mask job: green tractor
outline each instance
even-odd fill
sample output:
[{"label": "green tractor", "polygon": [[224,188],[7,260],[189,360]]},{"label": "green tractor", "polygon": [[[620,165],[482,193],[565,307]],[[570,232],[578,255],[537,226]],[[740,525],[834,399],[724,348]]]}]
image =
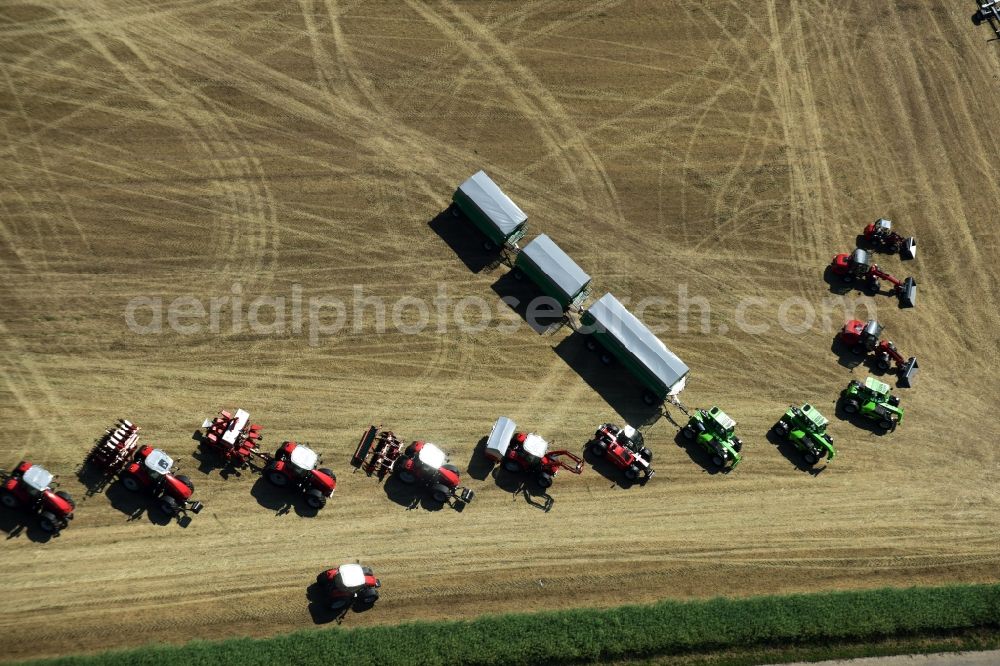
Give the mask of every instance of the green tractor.
[{"label": "green tractor", "polygon": [[868,377],[863,384],[856,380],[851,380],[847,387],[841,392],[841,405],[844,411],[850,414],[857,414],[869,420],[877,422],[878,426],[884,430],[892,430],[903,421],[903,409],[899,407],[900,397],[891,394],[889,385],[873,377]]},{"label": "green tractor", "polygon": [[712,458],[712,462],[718,467],[728,467],[733,470],[742,459],[741,452],[743,442],[734,434],[736,422],[716,406],[708,410],[697,409],[681,431],[684,438],[698,443]]},{"label": "green tractor", "polygon": [[792,405],[773,427],[774,433],[780,438],[789,442],[801,453],[808,464],[812,466],[825,456],[828,461],[833,459],[836,454],[832,437],[826,433],[828,419],[809,403],[804,403],[801,408]]}]

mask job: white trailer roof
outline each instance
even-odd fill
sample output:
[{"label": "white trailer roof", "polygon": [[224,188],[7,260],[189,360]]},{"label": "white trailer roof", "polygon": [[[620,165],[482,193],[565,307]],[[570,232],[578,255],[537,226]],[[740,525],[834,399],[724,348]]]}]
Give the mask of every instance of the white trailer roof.
[{"label": "white trailer roof", "polygon": [[249,413],[241,409],[238,409],[226,432],[223,435],[222,440],[230,444],[235,444],[236,439],[246,425],[249,419]]},{"label": "white trailer roof", "polygon": [[28,470],[24,472],[22,479],[25,484],[36,491],[41,492],[47,489],[50,485],[53,478],[53,475],[45,469],[37,465],[32,465]]},{"label": "white trailer roof", "polygon": [[315,469],[318,461],[318,454],[308,447],[299,443],[292,451],[290,457],[290,462],[295,466],[303,470],[310,471]]},{"label": "white trailer roof", "polygon": [[365,576],[361,565],[353,563],[341,565],[339,568],[338,574],[340,586],[346,591],[357,589],[363,586],[365,582]]},{"label": "white trailer roof", "polygon": [[502,233],[506,236],[512,233],[527,220],[527,216],[495,183],[486,173],[480,170],[460,185],[458,189],[466,196],[473,201],[480,210],[487,215]]},{"label": "white trailer roof", "polygon": [[586,273],[547,235],[541,234],[525,246],[521,252],[564,293],[567,299],[571,299],[590,283],[591,277]]},{"label": "white trailer roof", "polygon": [[669,395],[675,395],[683,389],[689,370],[688,366],[672,352],[636,317],[631,313],[611,294],[607,293],[589,308],[588,312],[594,319],[599,327],[613,337],[638,361],[651,371],[667,387]]},{"label": "white trailer roof", "polygon": [[432,443],[426,442],[418,453],[418,458],[420,462],[433,469],[439,469],[445,463],[447,456],[442,450]]}]

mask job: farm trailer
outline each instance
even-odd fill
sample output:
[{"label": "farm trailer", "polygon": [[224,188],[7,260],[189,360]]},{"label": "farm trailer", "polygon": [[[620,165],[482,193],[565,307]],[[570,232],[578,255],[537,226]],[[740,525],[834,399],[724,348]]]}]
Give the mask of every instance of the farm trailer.
[{"label": "farm trailer", "polygon": [[536,284],[544,294],[556,300],[564,311],[578,308],[588,294],[591,277],[578,266],[549,236],[541,234],[523,247],[516,256],[514,264],[514,276],[519,279],[526,277]]},{"label": "farm trailer", "polygon": [[643,400],[650,405],[660,403],[680,393],[684,388],[690,371],[687,365],[671,351],[636,317],[625,308],[612,294],[607,293],[584,312],[580,321],[591,329],[587,343],[588,348],[596,349],[599,344],[607,352],[602,355],[602,361],[610,365],[612,357],[616,358],[644,385]]},{"label": "farm trailer", "polygon": [[486,173],[480,170],[460,185],[453,195],[452,213],[457,216],[460,212],[475,225],[485,236],[484,248],[490,250],[501,248],[517,249],[517,241],[525,236],[527,224],[527,216],[496,184]]}]

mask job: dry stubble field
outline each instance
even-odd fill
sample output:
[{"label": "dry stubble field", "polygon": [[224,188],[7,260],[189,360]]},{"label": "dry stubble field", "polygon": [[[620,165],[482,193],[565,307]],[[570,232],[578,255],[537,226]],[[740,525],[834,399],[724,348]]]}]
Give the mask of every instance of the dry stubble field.
[{"label": "dry stubble field", "polygon": [[[207,636],[260,635],[313,626],[304,591],[318,569],[357,557],[378,568],[384,595],[375,611],[346,618],[347,626],[501,611],[837,588],[998,580],[997,444],[999,139],[995,131],[1000,50],[968,22],[972,3],[794,0],[759,2],[346,2],[122,1],[5,2],[0,10],[0,221],[3,293],[0,464],[11,466],[24,455],[61,473],[64,487],[82,498],[74,472],[93,439],[119,415],[137,422],[191,472],[207,509],[185,529],[145,513],[129,521],[120,491],[86,498],[68,532],[46,543],[4,514],[1,626],[8,659]],[[440,441],[464,472],[480,439],[500,413],[575,449],[605,420],[640,419],[635,385],[603,367],[564,331],[469,331],[377,332],[372,308],[358,325],[310,346],[306,333],[259,334],[222,325],[220,333],[136,335],[125,325],[125,305],[134,297],[226,297],[238,283],[245,299],[292,294],[352,299],[354,287],[384,299],[482,296],[495,306],[510,285],[503,268],[485,266],[476,235],[439,216],[457,183],[482,166],[530,215],[530,233],[550,233],[595,279],[597,294],[667,299],[645,316],[694,371],[684,399],[689,406],[721,405],[739,421],[747,458],[732,475],[711,474],[680,445],[668,418],[646,428],[659,475],[646,487],[625,488],[594,470],[557,478],[549,514],[533,508],[503,480],[469,478],[478,496],[466,511],[407,509],[346,463],[362,428],[380,420],[405,437]],[[917,262],[882,261],[891,272],[914,275],[921,287],[916,309],[902,311],[881,296],[877,313],[893,339],[923,365],[916,388],[904,392],[905,425],[887,437],[833,418],[840,456],[815,476],[766,440],[764,433],[790,401],[812,400],[827,412],[853,371],[839,364],[822,320],[803,333],[742,334],[733,325],[740,300],[753,295],[752,321],[773,323],[784,298],[819,304],[831,294],[822,272],[832,253],[849,250],[862,225],[882,214],[920,239]],[[341,476],[336,499],[316,518],[283,513],[258,479],[199,472],[190,433],[215,409],[248,407],[274,444],[289,437],[314,443]],[[678,329],[677,287],[711,302],[711,333],[703,333],[694,307],[687,332]]]}]

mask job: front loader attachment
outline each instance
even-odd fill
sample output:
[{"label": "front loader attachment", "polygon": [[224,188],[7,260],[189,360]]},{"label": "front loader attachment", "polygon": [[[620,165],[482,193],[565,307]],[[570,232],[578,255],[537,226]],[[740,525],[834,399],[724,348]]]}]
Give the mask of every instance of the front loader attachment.
[{"label": "front loader attachment", "polygon": [[904,260],[910,260],[915,259],[917,248],[916,239],[912,236],[904,239],[900,252],[901,258]]},{"label": "front loader attachment", "polygon": [[[581,474],[584,467],[584,461],[582,457],[568,450],[551,451],[548,455],[553,458],[564,469],[574,474]],[[566,458],[573,461],[572,465],[563,458]]]},{"label": "front loader attachment", "polygon": [[919,370],[919,366],[915,357],[911,356],[907,361],[900,366],[899,371],[899,378],[897,383],[900,388],[911,388],[913,381]]},{"label": "front loader attachment", "polygon": [[898,288],[898,294],[901,308],[910,308],[915,306],[915,301],[917,289],[916,283],[913,277],[907,277]]}]

